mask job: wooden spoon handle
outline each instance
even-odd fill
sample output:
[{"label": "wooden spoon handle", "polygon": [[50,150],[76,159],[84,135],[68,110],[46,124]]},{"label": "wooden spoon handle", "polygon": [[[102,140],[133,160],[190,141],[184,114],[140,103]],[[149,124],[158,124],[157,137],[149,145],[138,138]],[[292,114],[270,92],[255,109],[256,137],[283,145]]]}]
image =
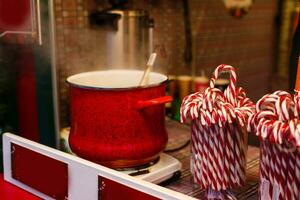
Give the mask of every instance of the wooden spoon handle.
[{"label": "wooden spoon handle", "polygon": [[139,86],[143,86],[149,84],[149,75],[152,70],[157,54],[156,53],[152,53],[150,56],[150,57],[147,63],[147,67],[143,74],[142,78],[139,84]]}]

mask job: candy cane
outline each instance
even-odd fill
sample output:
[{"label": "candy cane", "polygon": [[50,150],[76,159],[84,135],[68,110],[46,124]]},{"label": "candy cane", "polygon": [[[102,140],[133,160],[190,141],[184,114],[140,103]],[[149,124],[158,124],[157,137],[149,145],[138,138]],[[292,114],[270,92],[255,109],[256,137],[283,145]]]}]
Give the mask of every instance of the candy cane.
[{"label": "candy cane", "polygon": [[[241,177],[241,173],[243,177],[244,174],[242,174],[242,161],[241,154],[239,146],[239,142],[237,138],[236,131],[232,124],[229,124],[229,130],[232,137],[233,143],[232,141],[233,147],[233,151],[232,151],[234,158],[233,157],[233,162],[231,162],[231,168],[234,169],[234,177],[231,181],[235,188],[236,185],[237,186],[242,185]],[[239,132],[238,134],[240,134]]]},{"label": "candy cane", "polygon": [[229,179],[228,174],[229,167],[228,165],[226,166],[224,162],[225,154],[224,145],[225,147],[225,140],[224,131],[223,127],[219,127],[219,135],[220,133],[219,142],[219,148],[220,152],[219,159],[221,160],[218,160],[219,162],[220,167],[223,171],[222,177],[223,175],[222,184],[222,190],[226,190]]},{"label": "candy cane", "polygon": [[[266,161],[267,157],[267,151],[266,147],[267,148],[265,143],[263,143],[261,144],[260,161],[260,180],[267,180],[268,174],[270,169],[269,168],[269,164],[267,160]],[[260,198],[263,194],[263,192],[266,192],[266,191],[261,191],[262,188],[263,189],[262,184],[263,183],[260,183],[261,187],[260,185],[259,196]],[[271,198],[269,191],[268,192],[267,190],[268,197],[267,195],[267,199],[269,199]]]},{"label": "candy cane", "polygon": [[279,194],[278,199],[280,200],[284,200],[284,187],[285,189],[284,178],[285,176],[282,174],[281,174],[283,166],[282,164],[281,166],[281,156],[282,156],[279,151],[276,144],[275,146],[274,144],[269,147],[272,149],[272,155],[273,153],[272,159],[273,157],[274,171],[274,182],[277,186],[278,188],[273,187],[273,189],[279,190],[278,192]]},{"label": "candy cane", "polygon": [[232,177],[231,179],[231,155],[230,157],[231,153],[230,144],[228,142],[228,138],[227,140],[228,134],[228,128],[227,124],[223,126],[224,138],[224,165],[225,183],[226,187],[229,188],[232,186],[231,181]]},{"label": "candy cane", "polygon": [[287,152],[288,157],[287,157],[286,161],[287,161],[286,165],[287,164],[286,172],[287,176],[286,189],[287,190],[286,193],[288,196],[286,196],[290,199],[295,199],[297,198],[297,194],[295,192],[295,188],[294,190],[295,184],[294,180],[295,180],[294,174],[295,170],[295,156],[293,152]]},{"label": "candy cane", "polygon": [[295,158],[295,169],[294,167],[295,173],[295,179],[294,177],[296,187],[294,191],[293,190],[295,197],[299,199],[300,187],[299,189],[300,183],[300,150],[298,147],[297,149],[294,153],[294,157],[292,158]]},{"label": "candy cane", "polygon": [[[217,160],[214,154],[215,149],[215,145],[213,140],[213,136],[211,134],[207,134],[208,138],[208,150],[209,148],[208,161],[209,159],[208,167],[211,173],[210,172],[211,182],[212,189],[217,190],[219,190],[219,184],[217,178],[218,174],[217,173],[216,160]],[[211,133],[211,129],[207,131]]]},{"label": "candy cane", "polygon": [[300,93],[297,91],[294,96],[295,109],[294,110],[295,117],[299,118],[300,112]]},{"label": "candy cane", "polygon": [[191,170],[193,177],[194,181],[199,184],[201,188],[205,188],[203,187],[204,183],[202,181],[203,173],[201,165],[202,165],[203,161],[201,158],[202,158],[202,152],[199,148],[198,143],[198,136],[200,136],[204,133],[199,132],[197,125],[193,122],[191,127],[192,129],[191,140],[192,138],[191,152],[192,150],[191,165]]},{"label": "candy cane", "polygon": [[236,166],[234,152],[234,141],[232,135],[233,134],[230,129],[230,125],[228,123],[227,127],[226,142],[226,150],[229,157],[229,186],[232,188],[234,188],[236,184],[235,171]]},{"label": "candy cane", "polygon": [[[271,184],[273,179],[271,178],[274,177],[269,175],[272,173],[270,157],[269,148],[269,143],[267,142],[263,142],[262,145],[264,150],[262,155],[264,158],[264,162],[266,173],[263,179],[260,180],[267,181],[269,184],[269,190],[267,191],[261,191],[261,196],[264,193],[266,193],[267,197],[266,199],[271,199],[272,195],[272,184]],[[265,182],[261,182],[262,185]],[[264,200],[263,198],[262,200]]]},{"label": "candy cane", "polygon": [[240,186],[243,185],[244,185],[246,176],[245,177],[246,171],[246,157],[247,143],[244,136],[245,132],[243,131],[245,131],[244,127],[238,125],[236,126],[235,126],[237,138],[238,138],[238,144],[240,149],[241,155],[240,153],[241,165],[242,174],[240,174],[241,182]]},{"label": "candy cane", "polygon": [[208,180],[208,176],[207,165],[208,161],[207,160],[207,153],[206,149],[203,144],[206,142],[204,142],[205,136],[203,135],[207,133],[204,132],[204,130],[202,126],[200,122],[199,124],[199,121],[197,121],[195,122],[201,134],[197,134],[197,136],[198,142],[195,144],[199,146],[199,149],[201,152],[202,166],[201,164],[202,172],[202,177],[201,181],[203,182],[203,187],[206,188],[209,184],[207,180]]},{"label": "candy cane", "polygon": [[219,65],[214,72],[212,79],[211,77],[210,87],[213,88],[216,80],[222,71],[229,71],[230,73],[230,81],[229,85],[224,92],[225,96],[230,103],[235,106],[236,106],[236,74],[235,70],[232,66],[223,64],[221,65]]},{"label": "candy cane", "polygon": [[211,139],[213,146],[213,153],[212,153],[214,161],[213,164],[214,171],[216,172],[216,186],[215,190],[220,191],[222,188],[222,178],[223,170],[221,167],[220,153],[219,144],[219,131],[217,126],[215,125],[210,128],[211,134],[209,134],[213,137]]},{"label": "candy cane", "polygon": [[268,162],[269,168],[268,178],[271,184],[270,183],[269,190],[269,196],[272,197],[273,191],[273,185],[271,185],[275,183],[275,170],[273,158],[272,149],[270,147],[270,143],[267,143],[267,149],[266,147],[267,152],[267,156],[266,160],[267,164]]},{"label": "candy cane", "polygon": [[212,180],[213,182],[211,174],[213,173],[211,166],[211,161],[209,155],[210,154],[209,147],[209,133],[206,128],[207,127],[202,125],[204,135],[203,140],[203,144],[204,154],[203,158],[204,157],[206,161],[205,166],[204,166],[207,173],[207,181],[209,186],[212,185]]}]

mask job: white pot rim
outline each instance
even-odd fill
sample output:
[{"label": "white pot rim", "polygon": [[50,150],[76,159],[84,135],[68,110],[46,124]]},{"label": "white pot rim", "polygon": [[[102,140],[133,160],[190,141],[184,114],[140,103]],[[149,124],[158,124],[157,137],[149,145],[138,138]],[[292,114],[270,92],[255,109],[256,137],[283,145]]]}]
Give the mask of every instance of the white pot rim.
[{"label": "white pot rim", "polygon": [[66,79],[66,82],[75,87],[91,89],[108,90],[123,90],[132,89],[145,88],[157,86],[162,84],[168,81],[168,77],[163,74],[155,72],[151,72],[149,76],[149,84],[144,86],[139,86],[139,83],[143,75],[144,71],[140,70],[125,70],[116,69],[112,70],[107,70],[95,71],[85,72],[77,74],[70,76]]}]

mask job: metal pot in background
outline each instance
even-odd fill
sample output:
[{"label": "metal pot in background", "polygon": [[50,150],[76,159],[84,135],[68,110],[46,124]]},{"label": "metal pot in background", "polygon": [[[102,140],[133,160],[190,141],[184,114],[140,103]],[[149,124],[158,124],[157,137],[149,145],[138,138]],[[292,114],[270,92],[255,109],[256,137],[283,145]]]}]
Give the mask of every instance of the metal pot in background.
[{"label": "metal pot in background", "polygon": [[149,56],[153,49],[152,41],[153,41],[152,31],[153,27],[153,20],[149,16],[148,12],[141,10],[111,10],[107,11],[96,11],[90,15],[90,22],[92,27],[98,28],[103,30],[107,33],[105,37],[105,42],[102,44],[98,46],[105,49],[107,61],[107,65],[111,68],[138,69],[146,63]]}]

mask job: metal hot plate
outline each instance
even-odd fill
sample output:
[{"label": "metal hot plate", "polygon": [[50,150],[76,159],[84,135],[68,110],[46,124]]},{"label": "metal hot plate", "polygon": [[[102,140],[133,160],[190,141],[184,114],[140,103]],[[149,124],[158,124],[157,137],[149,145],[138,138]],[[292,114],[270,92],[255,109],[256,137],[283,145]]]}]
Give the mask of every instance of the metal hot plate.
[{"label": "metal hot plate", "polygon": [[133,169],[126,171],[122,171],[120,172],[125,173],[131,175],[132,175],[143,180],[158,184],[172,177],[176,172],[181,170],[182,164],[175,158],[167,154],[161,152],[159,160],[154,164],[148,167],[136,170],[137,169]]}]

